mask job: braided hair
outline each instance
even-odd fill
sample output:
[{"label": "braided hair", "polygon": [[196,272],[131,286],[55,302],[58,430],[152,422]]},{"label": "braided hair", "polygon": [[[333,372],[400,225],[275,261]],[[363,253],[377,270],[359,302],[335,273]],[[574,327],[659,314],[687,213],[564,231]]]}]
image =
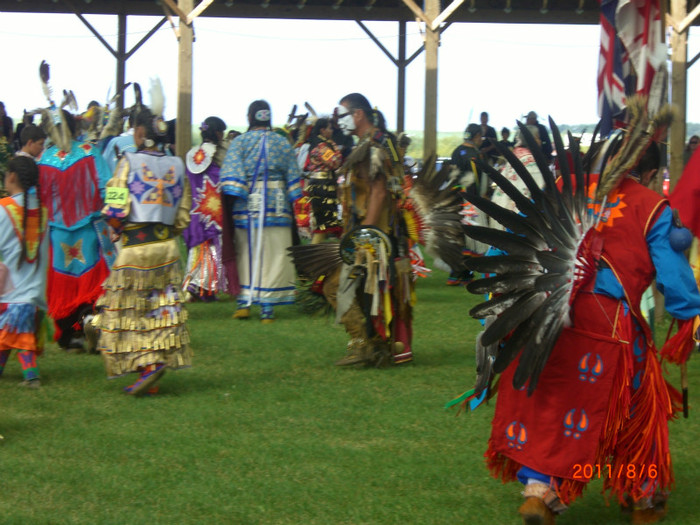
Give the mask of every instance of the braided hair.
[{"label": "braided hair", "polygon": [[7,172],[16,174],[18,183],[24,191],[24,201],[22,222],[20,226],[22,231],[21,248],[21,254],[18,263],[18,269],[27,258],[26,233],[27,218],[30,194],[36,194],[39,212],[38,219],[40,232],[42,227],[41,223],[42,219],[39,180],[39,170],[35,161],[27,156],[15,156],[8,162]]}]

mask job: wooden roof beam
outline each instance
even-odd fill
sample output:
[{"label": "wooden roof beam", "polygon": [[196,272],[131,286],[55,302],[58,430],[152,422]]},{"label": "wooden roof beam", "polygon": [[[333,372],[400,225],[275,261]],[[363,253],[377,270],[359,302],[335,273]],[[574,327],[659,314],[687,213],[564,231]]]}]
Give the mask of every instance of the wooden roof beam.
[{"label": "wooden roof beam", "polygon": [[168,7],[177,15],[184,24],[191,26],[194,19],[201,15],[213,2],[213,0],[203,0],[187,14],[176,4],[174,0],[163,0]]}]

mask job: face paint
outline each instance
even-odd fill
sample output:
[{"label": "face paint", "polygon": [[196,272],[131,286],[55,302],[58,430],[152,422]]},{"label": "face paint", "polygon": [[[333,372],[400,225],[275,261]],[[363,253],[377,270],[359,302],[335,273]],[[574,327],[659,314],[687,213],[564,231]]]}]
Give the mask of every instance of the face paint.
[{"label": "face paint", "polygon": [[355,125],[353,117],[352,112],[343,106],[337,106],[334,112],[336,116],[339,129],[347,136],[351,135],[355,129]]}]

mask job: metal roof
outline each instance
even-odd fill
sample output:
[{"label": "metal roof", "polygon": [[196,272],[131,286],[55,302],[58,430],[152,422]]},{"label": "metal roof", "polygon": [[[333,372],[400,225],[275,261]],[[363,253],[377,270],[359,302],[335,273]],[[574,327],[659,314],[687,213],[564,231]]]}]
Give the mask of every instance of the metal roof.
[{"label": "metal roof", "polygon": [[[402,0],[215,0],[200,16],[213,17],[300,19],[386,21],[413,21],[415,16]],[[466,0],[449,17],[449,22],[575,24],[597,24],[599,20],[599,2],[595,0]],[[163,16],[163,7],[159,0],[0,0],[0,11],[12,12],[47,13],[117,14]],[[450,0],[442,0],[442,10],[451,4]],[[416,4],[422,8],[423,1],[417,0]]]}]

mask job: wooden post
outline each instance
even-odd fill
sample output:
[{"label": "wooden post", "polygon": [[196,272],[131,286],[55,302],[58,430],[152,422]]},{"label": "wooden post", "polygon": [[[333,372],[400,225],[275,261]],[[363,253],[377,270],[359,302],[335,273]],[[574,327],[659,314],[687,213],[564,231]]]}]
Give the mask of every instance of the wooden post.
[{"label": "wooden post", "polygon": [[[178,63],[178,97],[176,131],[176,155],[183,158],[191,147],[192,103],[192,62],[193,26],[180,20],[180,29]],[[192,12],[194,0],[178,0],[178,7],[185,13]]]},{"label": "wooden post", "polygon": [[[425,161],[429,156],[437,153],[437,119],[438,85],[438,49],[440,34],[439,28],[432,29],[431,24],[426,24],[425,31],[425,50],[426,56],[425,89],[424,126],[423,151],[423,157]],[[425,17],[432,22],[440,13],[440,0],[425,0],[424,5]]]},{"label": "wooden post", "polygon": [[[672,61],[671,80],[671,104],[676,107],[679,113],[678,118],[673,122],[670,132],[670,161],[669,165],[670,179],[670,189],[674,187],[681,175],[684,167],[684,155],[686,128],[687,94],[687,30],[679,32],[672,30],[671,42],[672,52],[671,57]],[[677,28],[685,18],[687,13],[686,0],[671,0],[671,17]]]}]

